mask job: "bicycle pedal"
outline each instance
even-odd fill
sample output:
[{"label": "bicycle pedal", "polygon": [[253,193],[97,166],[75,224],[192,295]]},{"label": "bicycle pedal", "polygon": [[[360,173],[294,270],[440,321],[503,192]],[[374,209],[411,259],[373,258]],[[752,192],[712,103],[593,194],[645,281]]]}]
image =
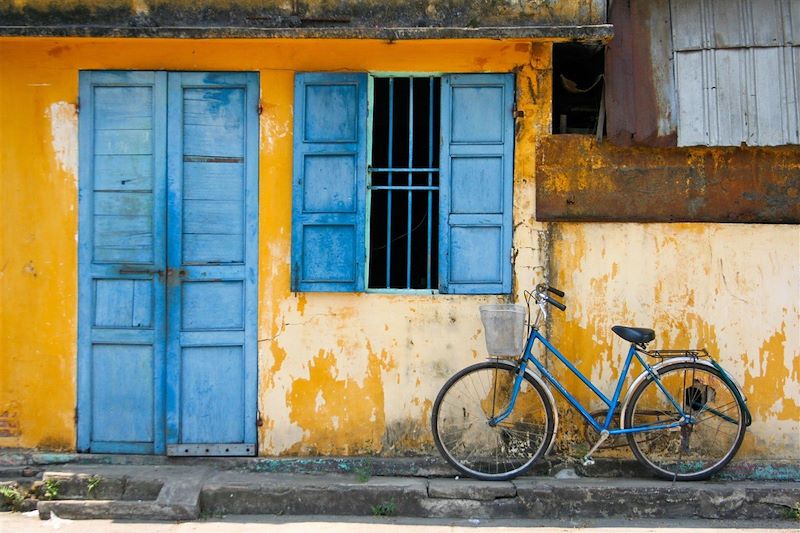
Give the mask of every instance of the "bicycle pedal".
[{"label": "bicycle pedal", "polygon": [[589,456],[585,456],[582,460],[582,465],[585,466],[591,466],[595,464],[595,461]]}]

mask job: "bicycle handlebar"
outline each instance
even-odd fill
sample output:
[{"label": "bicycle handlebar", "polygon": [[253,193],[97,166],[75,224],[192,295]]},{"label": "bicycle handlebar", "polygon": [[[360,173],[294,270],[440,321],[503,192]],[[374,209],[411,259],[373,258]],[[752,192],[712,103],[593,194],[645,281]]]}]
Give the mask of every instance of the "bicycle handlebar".
[{"label": "bicycle handlebar", "polygon": [[548,296],[545,296],[544,299],[549,303],[562,311],[565,311],[566,307],[565,305],[553,299]]},{"label": "bicycle handlebar", "polygon": [[562,291],[553,287],[548,286],[546,290],[554,294],[559,297],[564,297],[565,293]]},{"label": "bicycle handlebar", "polygon": [[552,305],[562,311],[565,311],[566,306],[547,295],[546,292],[549,292],[559,297],[564,297],[565,293],[558,289],[549,286],[543,283],[536,286],[537,301],[546,302]]}]

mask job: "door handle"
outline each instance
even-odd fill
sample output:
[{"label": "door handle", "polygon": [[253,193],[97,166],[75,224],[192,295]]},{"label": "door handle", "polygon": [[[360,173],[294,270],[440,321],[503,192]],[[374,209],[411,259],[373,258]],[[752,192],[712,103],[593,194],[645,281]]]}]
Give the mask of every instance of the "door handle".
[{"label": "door handle", "polygon": [[155,274],[159,275],[163,275],[163,270],[150,268],[119,268],[119,274],[147,274],[151,275]]}]

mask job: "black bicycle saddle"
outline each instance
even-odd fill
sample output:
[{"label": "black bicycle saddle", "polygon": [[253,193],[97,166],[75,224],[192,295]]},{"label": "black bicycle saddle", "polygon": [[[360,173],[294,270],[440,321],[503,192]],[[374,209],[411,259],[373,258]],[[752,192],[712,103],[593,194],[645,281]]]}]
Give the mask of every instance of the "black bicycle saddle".
[{"label": "black bicycle saddle", "polygon": [[612,331],[625,340],[632,343],[639,344],[646,343],[655,340],[655,333],[653,329],[631,327],[616,325],[612,327]]}]

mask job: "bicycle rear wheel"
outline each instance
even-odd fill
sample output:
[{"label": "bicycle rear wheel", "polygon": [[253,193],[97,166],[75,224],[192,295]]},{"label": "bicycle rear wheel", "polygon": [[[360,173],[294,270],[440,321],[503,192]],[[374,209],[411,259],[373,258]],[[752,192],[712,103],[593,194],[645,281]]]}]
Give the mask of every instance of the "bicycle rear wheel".
[{"label": "bicycle rear wheel", "polygon": [[[628,442],[636,458],[657,476],[665,479],[684,481],[707,479],[721,469],[732,459],[742,442],[746,429],[743,408],[731,387],[716,369],[693,362],[681,362],[659,369],[659,377],[662,385],[693,421],[688,424],[669,429],[627,434]],[[640,426],[671,424],[682,419],[679,412],[653,379],[646,379],[632,393],[624,418],[625,428]]]},{"label": "bicycle rear wheel", "polygon": [[492,361],[477,364],[463,369],[449,379],[438,394],[432,410],[432,428],[434,441],[439,451],[448,462],[463,474],[482,480],[507,480],[522,474],[546,453],[553,437],[555,422],[554,408],[542,386],[528,374],[524,375],[514,409],[508,417],[494,427],[490,426],[489,420],[505,411],[511,399],[516,375],[516,366],[504,362]]}]

